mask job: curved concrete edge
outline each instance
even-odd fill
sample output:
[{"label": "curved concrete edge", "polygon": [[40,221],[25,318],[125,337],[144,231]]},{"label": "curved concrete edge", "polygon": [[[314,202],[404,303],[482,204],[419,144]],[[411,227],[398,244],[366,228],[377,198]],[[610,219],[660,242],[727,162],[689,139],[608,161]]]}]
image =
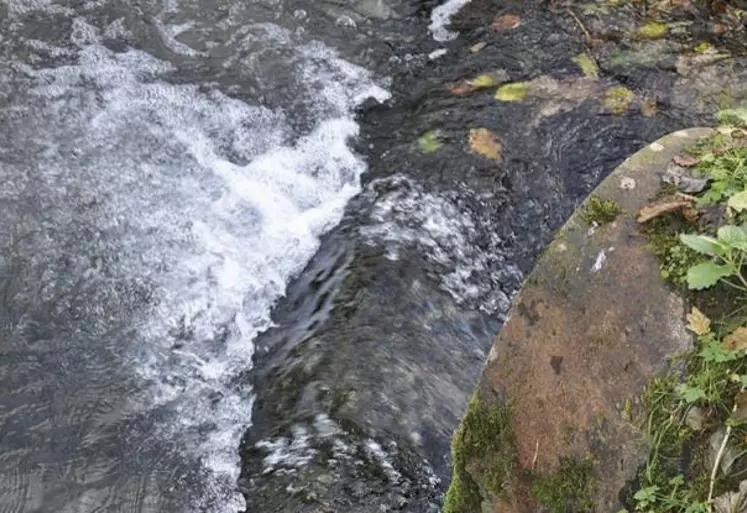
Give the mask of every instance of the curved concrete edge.
[{"label": "curved concrete edge", "polygon": [[[636,223],[636,214],[660,189],[660,177],[673,157],[714,132],[710,128],[693,128],[672,133],[646,146],[617,167],[578,208],[545,251],[517,297],[508,318],[493,345],[473,397],[452,442],[453,476],[443,513],[558,511],[620,511],[620,496],[645,460],[646,450],[643,435],[630,422],[628,410],[635,404],[648,381],[667,372],[669,355],[692,348],[693,339],[684,329],[684,303],[661,278],[659,267]],[[589,224],[590,201],[612,201],[620,210],[614,221],[598,226]]]}]

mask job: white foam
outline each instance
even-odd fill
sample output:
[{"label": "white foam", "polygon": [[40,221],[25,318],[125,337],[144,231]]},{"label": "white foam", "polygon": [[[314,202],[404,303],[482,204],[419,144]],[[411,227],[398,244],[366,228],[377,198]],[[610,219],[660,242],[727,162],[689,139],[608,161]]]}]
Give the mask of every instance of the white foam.
[{"label": "white foam", "polygon": [[[160,427],[161,436],[191,450],[212,477],[206,486],[224,497],[224,512],[243,508],[243,501],[234,489],[239,470],[237,447],[251,419],[252,391],[236,382],[251,365],[254,337],[270,325],[270,309],[284,293],[286,286],[318,249],[320,236],[340,221],[345,203],[360,190],[359,177],[366,167],[346,144],[358,131],[350,110],[365,97],[385,98],[387,93],[373,84],[367,72],[340,59],[333,52],[317,42],[297,49],[308,94],[314,96],[318,122],[311,132],[288,144],[293,135],[285,113],[243,103],[215,90],[204,92],[195,85],[172,85],[160,79],[172,66],[138,50],[115,53],[92,41],[97,35],[82,24],[75,28],[76,43],[83,45],[76,65],[33,72],[36,85],[31,92],[44,107],[45,131],[29,134],[30,140],[49,146],[68,139],[80,157],[75,165],[52,156],[37,163],[48,186],[64,194],[81,188],[103,203],[106,211],[97,229],[119,234],[112,251],[118,255],[110,271],[155,285],[155,307],[149,316],[132,320],[140,339],[129,364],[148,384],[142,403],[151,407],[168,406],[168,417]],[[176,331],[186,334],[175,349]]]},{"label": "white foam", "polygon": [[459,11],[463,7],[471,1],[469,0],[448,0],[431,11],[431,23],[428,27],[436,41],[443,42],[452,40],[458,38],[458,33],[450,31],[446,28],[451,24],[451,17]]},{"label": "white foam", "polygon": [[[494,233],[481,233],[472,212],[460,206],[456,200],[426,192],[417,184],[400,175],[385,180],[392,183],[385,189],[392,190],[377,198],[368,223],[361,228],[361,233],[369,244],[383,244],[387,250],[388,259],[397,260],[404,249],[414,247],[429,262],[441,270],[439,277],[441,288],[448,293],[460,304],[470,305],[489,313],[505,313],[511,304],[508,294],[500,287],[505,281],[508,289],[521,280],[521,273],[515,266],[506,262],[500,251],[501,239]],[[377,188],[374,180],[371,190]],[[483,246],[478,243],[482,238]]]}]

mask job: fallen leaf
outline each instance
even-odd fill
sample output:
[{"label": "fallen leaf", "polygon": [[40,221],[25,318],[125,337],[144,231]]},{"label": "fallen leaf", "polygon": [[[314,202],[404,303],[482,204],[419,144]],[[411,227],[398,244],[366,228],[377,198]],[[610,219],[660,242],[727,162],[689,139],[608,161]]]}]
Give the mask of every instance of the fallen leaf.
[{"label": "fallen leaf", "polygon": [[747,350],[747,327],[739,327],[723,339],[722,346],[725,349],[733,351]]},{"label": "fallen leaf", "polygon": [[740,483],[738,492],[727,492],[714,498],[713,502],[714,512],[717,513],[745,513],[747,510],[747,480]]},{"label": "fallen leaf", "polygon": [[[638,214],[637,221],[639,223],[645,223],[655,218],[667,213],[680,212],[684,214],[687,210],[692,209],[692,200],[673,198],[669,197],[649,205],[647,205],[641,208]],[[691,211],[686,213],[692,215]]]},{"label": "fallen leaf", "polygon": [[598,78],[599,74],[599,69],[597,64],[594,58],[585,52],[580,54],[572,59],[574,63],[578,65],[585,77]]},{"label": "fallen leaf", "polygon": [[441,139],[443,135],[440,130],[432,130],[423,134],[419,137],[417,142],[418,148],[422,153],[431,153],[437,150],[443,146]]},{"label": "fallen leaf", "polygon": [[698,160],[695,156],[682,155],[678,155],[673,157],[672,161],[676,164],[683,167],[688,168],[693,167],[698,164]]},{"label": "fallen leaf", "polygon": [[640,38],[651,40],[659,39],[665,37],[668,33],[669,29],[668,29],[667,25],[660,22],[653,21],[649,21],[643,26],[638,29],[637,34]]},{"label": "fallen leaf", "polygon": [[470,79],[464,79],[452,84],[447,85],[447,89],[453,94],[457,96],[463,96],[477,90],[494,87],[504,82],[508,79],[508,74],[503,70],[498,70],[494,72],[482,74]]},{"label": "fallen leaf", "polygon": [[487,158],[494,160],[498,160],[500,158],[502,150],[502,146],[500,142],[492,132],[485,128],[475,128],[470,130],[469,135],[469,144],[472,150],[477,153],[482,155]]},{"label": "fallen leaf", "polygon": [[634,93],[630,90],[622,86],[616,86],[607,90],[604,95],[603,102],[604,106],[614,113],[617,114],[621,114],[627,111],[631,104],[634,98]]},{"label": "fallen leaf", "polygon": [[502,86],[496,91],[495,99],[505,102],[516,102],[524,100],[528,93],[528,84],[525,82],[515,82],[513,83],[509,83]]},{"label": "fallen leaf", "polygon": [[657,112],[658,108],[657,107],[657,101],[654,99],[647,99],[642,102],[641,107],[641,111],[642,115],[646,117],[650,117],[654,116]]},{"label": "fallen leaf", "polygon": [[710,29],[711,33],[718,36],[723,35],[727,30],[727,26],[723,24],[718,23],[714,24],[710,27]]},{"label": "fallen leaf", "polygon": [[508,14],[506,15],[501,15],[495,17],[491,26],[494,30],[499,31],[505,31],[514,29],[520,26],[521,20],[519,16],[515,15]]},{"label": "fallen leaf", "polygon": [[688,322],[686,328],[690,331],[700,336],[708,334],[710,331],[711,320],[696,307],[692,307],[691,313],[687,314],[686,318]]},{"label": "fallen leaf", "polygon": [[731,415],[731,419],[741,422],[747,421],[747,392],[741,390],[735,397],[735,401],[734,410]]},{"label": "fallen leaf", "polygon": [[471,47],[470,49],[472,53],[477,53],[483,49],[487,46],[487,42],[479,42]]}]

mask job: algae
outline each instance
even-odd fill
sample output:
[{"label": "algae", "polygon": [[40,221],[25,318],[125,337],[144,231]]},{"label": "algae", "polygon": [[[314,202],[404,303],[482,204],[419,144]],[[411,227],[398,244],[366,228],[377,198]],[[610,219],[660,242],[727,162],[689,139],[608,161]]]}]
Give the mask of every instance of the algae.
[{"label": "algae", "polygon": [[508,405],[488,406],[483,404],[477,393],[471,399],[461,423],[452,440],[452,480],[445,499],[443,513],[475,513],[481,511],[481,504],[486,494],[501,497],[514,472],[516,455],[513,434],[510,425],[510,414]]}]

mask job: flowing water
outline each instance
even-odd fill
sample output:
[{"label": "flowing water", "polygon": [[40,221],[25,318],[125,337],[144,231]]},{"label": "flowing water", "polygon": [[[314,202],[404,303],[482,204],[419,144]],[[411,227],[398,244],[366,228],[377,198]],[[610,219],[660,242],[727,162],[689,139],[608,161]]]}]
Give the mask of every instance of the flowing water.
[{"label": "flowing water", "polygon": [[[572,59],[585,48],[574,19],[540,1],[467,0],[159,0],[0,0],[0,513],[174,512],[187,513],[330,511],[352,513],[396,510],[436,512],[448,477],[448,444],[495,333],[533,260],[577,202],[627,155],[668,131],[711,118],[709,74],[672,65],[675,54],[691,42],[618,43],[611,34],[597,52],[602,74],[598,82],[581,81]],[[543,98],[503,105],[488,94],[457,97],[447,85],[487,70],[516,81],[543,78]],[[616,117],[597,101],[604,88],[622,83],[635,90],[636,98],[657,98],[660,111],[654,117],[635,107]],[[489,128],[503,142],[500,163],[471,153],[466,141],[471,127]],[[510,37],[486,31],[495,13],[520,13],[522,26]],[[745,72],[741,62],[711,71],[744,94]],[[418,151],[417,137],[438,127],[444,147],[430,155]],[[637,19],[627,10],[614,21],[633,26]],[[603,32],[595,19],[585,19],[592,31]],[[458,9],[456,29],[445,26]]]},{"label": "flowing water", "polygon": [[302,10],[278,21],[281,6],[256,2],[63,2],[12,0],[0,3],[0,300],[0,512],[187,511],[238,511],[244,503],[237,491],[239,439],[251,423],[252,389],[246,376],[251,369],[255,335],[269,326],[271,307],[318,248],[320,236],[339,221],[347,200],[358,192],[365,165],[346,144],[359,130],[351,115],[355,106],[370,97],[382,100],[388,95],[365,70],[340,58],[334,49],[305,34]]}]

